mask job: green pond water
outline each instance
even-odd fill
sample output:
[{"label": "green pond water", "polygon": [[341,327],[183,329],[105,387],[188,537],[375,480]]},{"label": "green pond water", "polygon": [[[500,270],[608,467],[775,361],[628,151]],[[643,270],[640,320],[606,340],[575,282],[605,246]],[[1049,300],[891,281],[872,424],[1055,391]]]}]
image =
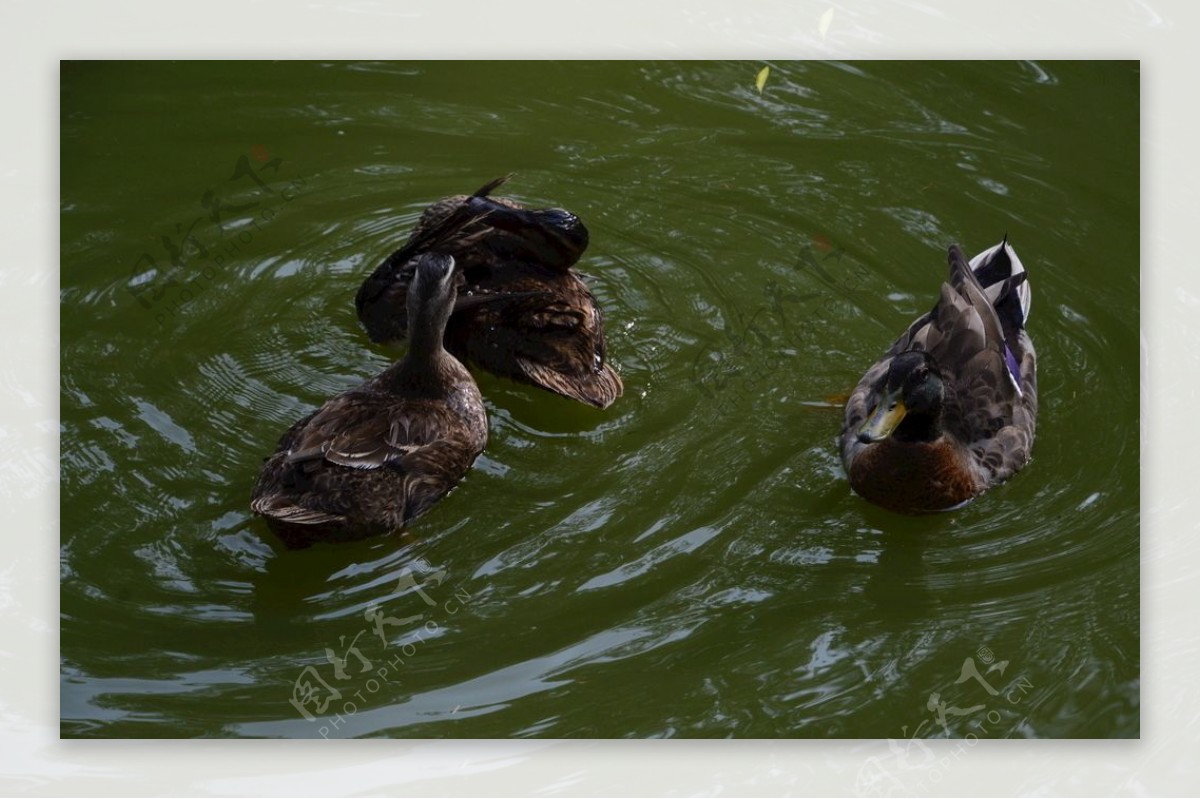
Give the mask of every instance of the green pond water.
[{"label": "green pond water", "polygon": [[[61,733],[69,737],[871,737],[1130,737],[1139,735],[1139,72],[1137,63],[775,63],[760,96],[755,62],[430,63],[63,63],[61,77]],[[605,412],[477,372],[490,416],[490,444],[462,485],[401,536],[284,552],[247,506],[257,469],[287,426],[334,394],[380,371],[396,354],[370,344],[353,313],[356,286],[403,239],[425,204],[511,172],[509,194],[532,205],[563,205],[586,221],[592,242],[580,265],[606,314],[609,351],[627,392]],[[1029,272],[1034,295],[1029,330],[1038,349],[1041,408],[1033,461],[1012,480],[959,511],[914,519],[874,508],[850,492],[835,447],[843,396],[909,322],[935,301],[951,242],[975,254],[1007,234]]]}]

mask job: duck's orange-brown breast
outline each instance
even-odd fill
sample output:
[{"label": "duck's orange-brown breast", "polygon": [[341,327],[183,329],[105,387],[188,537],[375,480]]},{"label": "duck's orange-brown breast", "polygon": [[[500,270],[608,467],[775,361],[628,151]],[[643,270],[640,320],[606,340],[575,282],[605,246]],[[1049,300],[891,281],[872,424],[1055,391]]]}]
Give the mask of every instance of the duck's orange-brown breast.
[{"label": "duck's orange-brown breast", "polygon": [[891,510],[908,513],[932,512],[947,509],[974,497],[984,488],[974,476],[963,453],[944,437],[932,443],[899,443],[890,438],[865,448],[852,462],[848,478],[854,491],[869,501]]}]

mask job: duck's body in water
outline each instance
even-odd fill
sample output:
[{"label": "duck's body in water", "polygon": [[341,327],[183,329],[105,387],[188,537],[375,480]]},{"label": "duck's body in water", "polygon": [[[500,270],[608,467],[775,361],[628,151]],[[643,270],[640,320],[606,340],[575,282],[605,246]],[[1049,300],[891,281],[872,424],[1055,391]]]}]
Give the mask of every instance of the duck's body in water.
[{"label": "duck's body in water", "polygon": [[481,395],[468,370],[443,347],[443,334],[455,301],[455,261],[447,255],[424,254],[415,265],[408,301],[409,349],[405,357],[374,378],[327,401],[320,409],[293,425],[280,441],[276,452],[266,460],[253,492],[251,506],[288,547],[303,547],[318,541],[350,540],[398,530],[450,491],[458,483],[487,444],[488,423]]},{"label": "duck's body in water", "polygon": [[900,512],[917,513],[951,509],[1010,477],[1029,461],[1038,408],[1035,349],[1025,328],[1031,302],[1031,292],[1024,267],[1007,239],[967,261],[958,246],[949,250],[950,275],[933,310],[916,320],[862,379],[847,402],[840,440],[843,462],[853,490],[875,504]]},{"label": "duck's body in water", "polygon": [[394,345],[406,335],[407,324],[406,296],[416,260],[426,251],[443,252],[454,256],[460,265],[459,298],[446,332],[446,348],[457,357],[503,377],[530,384],[603,409],[624,391],[620,378],[608,363],[602,312],[582,277],[571,268],[587,248],[589,232],[578,217],[562,209],[526,209],[510,199],[489,196],[504,181],[502,177],[470,195],[456,195],[439,200],[425,210],[404,247],[392,254],[364,281],[356,298],[357,313],[373,342]]}]

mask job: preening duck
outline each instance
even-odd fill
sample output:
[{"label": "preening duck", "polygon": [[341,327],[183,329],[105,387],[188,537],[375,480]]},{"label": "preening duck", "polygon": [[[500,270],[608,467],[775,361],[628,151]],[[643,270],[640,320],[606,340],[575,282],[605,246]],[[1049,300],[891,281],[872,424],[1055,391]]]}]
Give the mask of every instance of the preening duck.
[{"label": "preening duck", "polygon": [[395,531],[431,507],[460,481],[487,443],[488,421],[480,392],[468,370],[443,347],[443,335],[455,301],[455,265],[452,256],[427,252],[416,260],[406,301],[409,326],[408,354],[380,374],[326,402],[321,408],[294,424],[281,439],[275,453],[266,460],[252,495],[251,507],[289,547],[304,547],[318,541],[350,540]]},{"label": "preening duck", "polygon": [[951,509],[1010,477],[1029,461],[1037,414],[1036,353],[1025,327],[1032,296],[1025,268],[1006,239],[967,261],[958,246],[949,247],[949,276],[932,311],[918,318],[861,380],[847,402],[840,440],[843,463],[853,490],[871,502],[899,512],[918,513]]},{"label": "preening duck", "polygon": [[439,200],[424,211],[404,246],[386,259],[363,283],[355,300],[358,315],[372,341],[392,345],[404,337],[407,323],[405,298],[416,261],[424,252],[444,252],[459,262],[458,299],[446,330],[445,346],[453,355],[499,376],[530,384],[600,408],[608,407],[623,391],[621,379],[608,363],[602,312],[583,278],[572,269],[588,245],[588,231],[578,217],[562,208],[527,209],[510,199],[490,195],[507,180],[505,176],[486,185],[471,195],[456,195]]}]

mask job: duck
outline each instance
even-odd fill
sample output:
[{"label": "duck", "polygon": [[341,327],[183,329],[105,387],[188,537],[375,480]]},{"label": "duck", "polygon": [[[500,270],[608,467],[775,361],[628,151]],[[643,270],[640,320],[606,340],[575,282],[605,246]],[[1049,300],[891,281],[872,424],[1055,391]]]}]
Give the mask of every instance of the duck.
[{"label": "duck", "polygon": [[408,349],[404,357],[377,375],[327,401],[319,409],[295,423],[281,438],[274,453],[266,459],[252,493],[251,508],[290,549],[300,549],[320,541],[354,540],[397,531],[430,508],[457,485],[487,445],[488,419],[481,393],[467,368],[443,347],[444,332],[455,303],[457,270],[453,256],[428,251],[417,259],[407,294]]},{"label": "duck", "polygon": [[846,403],[840,438],[841,458],[852,490],[868,501],[892,511],[915,514],[957,509],[992,487],[1007,480],[1029,462],[1034,439],[1038,405],[1035,349],[1026,328],[1032,297],[1027,273],[1006,235],[1000,243],[967,260],[957,244],[948,249],[949,275],[932,310],[915,320],[861,379]]},{"label": "duck", "polygon": [[529,209],[509,198],[491,195],[512,176],[504,176],[488,183],[470,195],[449,195],[426,208],[403,246],[386,258],[362,283],[355,300],[357,316],[373,342],[394,347],[404,338],[407,322],[405,298],[415,263],[425,251],[451,254],[460,264],[457,301],[446,330],[446,349],[459,359],[501,377],[530,385],[600,409],[608,408],[623,392],[623,381],[608,361],[603,313],[583,277],[572,268],[589,245],[588,229],[576,215],[562,208]]}]

